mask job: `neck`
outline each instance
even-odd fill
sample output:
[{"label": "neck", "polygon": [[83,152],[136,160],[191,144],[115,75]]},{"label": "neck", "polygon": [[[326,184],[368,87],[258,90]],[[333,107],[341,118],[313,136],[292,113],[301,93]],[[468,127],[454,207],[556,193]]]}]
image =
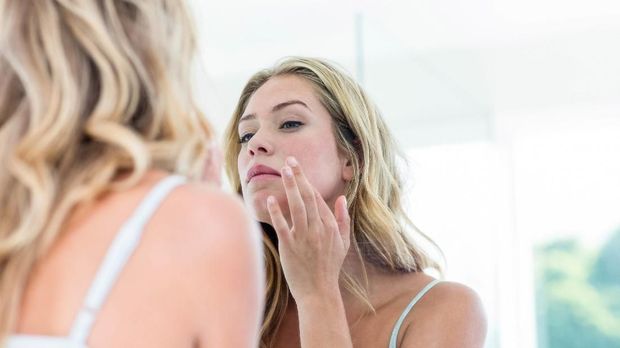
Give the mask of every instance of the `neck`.
[{"label": "neck", "polygon": [[[350,247],[343,263],[341,271],[347,274],[364,288],[368,297],[368,301],[372,304],[375,309],[379,308],[385,302],[383,298],[385,292],[382,287],[390,287],[391,282],[388,278],[392,275],[391,274],[370,263],[365,261],[361,258],[358,250],[353,247]],[[341,278],[340,285],[340,291],[347,316],[349,322],[352,323],[370,312],[367,303],[361,299],[355,294],[348,290],[345,283]],[[271,225],[261,221],[262,229],[275,248],[278,249],[278,240],[275,231]],[[293,298],[290,298],[290,305],[289,310],[296,310],[296,306]]]},{"label": "neck", "polygon": [[[359,251],[351,246],[345,259],[341,272],[345,272],[366,290],[367,300],[372,304],[375,309],[381,305],[382,301],[380,297],[383,292],[380,289],[387,274],[376,266],[363,260],[360,256]],[[346,288],[346,283],[341,280],[340,285],[340,290],[346,312],[350,323],[352,323],[366,314],[370,313],[367,303],[356,295]]]}]

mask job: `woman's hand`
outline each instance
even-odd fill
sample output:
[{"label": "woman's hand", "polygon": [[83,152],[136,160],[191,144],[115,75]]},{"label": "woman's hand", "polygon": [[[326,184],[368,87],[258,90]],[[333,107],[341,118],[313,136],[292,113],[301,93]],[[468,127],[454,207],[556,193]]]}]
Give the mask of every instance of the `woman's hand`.
[{"label": "woman's hand", "polygon": [[294,158],[290,157],[286,160],[287,165],[282,170],[282,178],[285,189],[289,207],[291,226],[283,215],[277,200],[272,195],[268,199],[268,210],[275,230],[279,240],[279,251],[283,270],[290,290],[297,303],[308,298],[326,296],[331,296],[335,293],[339,293],[339,274],[350,244],[350,220],[345,197],[341,196],[336,200],[333,214],[321,196],[307,180],[303,173],[301,168]]}]

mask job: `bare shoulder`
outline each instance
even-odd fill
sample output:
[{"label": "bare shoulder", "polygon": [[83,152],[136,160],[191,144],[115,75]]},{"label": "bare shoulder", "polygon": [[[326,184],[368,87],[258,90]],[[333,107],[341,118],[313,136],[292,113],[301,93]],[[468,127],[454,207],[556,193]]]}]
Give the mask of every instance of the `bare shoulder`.
[{"label": "bare shoulder", "polygon": [[[185,261],[200,267],[192,267],[188,270],[209,274],[209,281],[217,274],[224,276],[231,274],[236,271],[239,276],[253,271],[254,267],[247,266],[260,259],[259,252],[261,247],[259,230],[256,222],[251,219],[240,198],[215,187],[204,184],[195,184],[191,183],[180,187],[173,191],[161,208],[157,229],[162,228],[166,230],[159,230],[163,242],[172,254],[177,255],[176,259]],[[198,281],[204,277],[193,278]]]},{"label": "bare shoulder", "polygon": [[[201,346],[250,346],[253,339],[257,336],[261,311],[263,288],[262,256],[259,229],[257,223],[249,216],[240,198],[217,188],[201,184],[187,184],[176,189],[161,208],[160,217],[160,224],[167,227],[167,231],[159,231],[166,236],[164,247],[170,250],[179,266],[175,268],[183,274],[183,281],[177,284],[178,291],[183,291],[188,301],[192,302],[194,331]],[[230,333],[238,331],[249,333],[241,335]]]},{"label": "bare shoulder", "polygon": [[447,347],[474,348],[483,347],[486,334],[486,317],[480,297],[473,289],[460,283],[443,281],[439,283],[429,290],[415,306],[410,316],[410,320],[402,338],[400,347]]},{"label": "bare shoulder", "polygon": [[224,242],[233,242],[243,240],[248,238],[255,239],[255,222],[251,220],[243,205],[241,199],[216,187],[198,183],[190,183],[177,188],[168,198],[161,208],[161,220],[165,225],[174,226],[174,234],[178,237],[189,237],[184,235],[188,233],[193,245],[203,242],[210,244],[215,241]]}]

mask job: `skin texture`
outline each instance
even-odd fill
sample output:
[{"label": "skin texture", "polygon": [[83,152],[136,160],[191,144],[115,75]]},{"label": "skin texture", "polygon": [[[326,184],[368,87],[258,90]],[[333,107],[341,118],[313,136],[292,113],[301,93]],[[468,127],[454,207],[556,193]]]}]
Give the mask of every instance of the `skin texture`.
[{"label": "skin texture", "polygon": [[[343,195],[346,182],[352,179],[352,170],[347,159],[337,151],[331,118],[316,96],[311,83],[297,76],[278,76],[269,80],[254,93],[243,113],[238,131],[242,147],[238,157],[239,174],[244,199],[258,220],[273,225],[278,237],[280,257],[285,277],[293,297],[276,337],[275,347],[387,347],[393,325],[410,300],[433,278],[421,273],[387,273],[369,264],[365,265],[368,272],[370,301],[376,309],[376,314],[368,314],[362,304],[338,282],[340,270],[345,269],[354,275],[361,275],[362,266],[350,246],[350,220]],[[406,319],[400,331],[398,347],[482,347],[486,330],[486,322],[479,298],[471,289],[456,283],[442,282],[423,297]],[[277,175],[260,175],[248,181],[248,175],[256,164],[266,165],[277,171]]]},{"label": "skin texture", "polygon": [[[239,200],[213,187],[202,184],[187,184],[177,188],[168,195],[146,226],[139,246],[126,265],[98,315],[88,342],[91,347],[256,347],[260,318],[262,314],[263,274],[257,230]],[[118,230],[153,186],[169,173],[151,170],[141,183],[130,190],[106,195],[91,205],[79,207],[71,216],[61,237],[46,256],[37,264],[26,289],[16,333],[67,336],[96,271]]]},{"label": "skin texture", "polygon": [[[269,195],[273,195],[281,206],[285,215],[288,216],[288,208],[282,181],[278,177],[254,179],[250,182],[245,181],[248,169],[257,164],[266,165],[278,171],[282,169],[288,156],[293,155],[304,167],[305,175],[331,208],[334,204],[336,199],[344,190],[346,180],[351,178],[352,172],[346,165],[347,160],[337,152],[329,114],[314,95],[310,83],[295,77],[283,77],[270,80],[259,89],[250,100],[239,125],[239,134],[250,139],[243,146],[238,158],[239,175],[245,199],[251,201],[249,205],[254,208],[259,221],[268,221],[269,217],[266,202]],[[293,101],[303,102],[305,106]]]}]

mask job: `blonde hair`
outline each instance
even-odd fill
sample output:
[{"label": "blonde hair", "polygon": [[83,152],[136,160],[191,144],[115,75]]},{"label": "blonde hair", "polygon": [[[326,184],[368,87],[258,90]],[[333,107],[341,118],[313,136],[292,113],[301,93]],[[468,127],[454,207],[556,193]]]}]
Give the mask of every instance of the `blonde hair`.
[{"label": "blonde hair", "polygon": [[[319,99],[331,116],[338,149],[351,161],[354,171],[353,180],[347,184],[345,193],[351,218],[353,235],[351,246],[355,249],[363,264],[368,262],[387,272],[419,272],[430,267],[440,270],[440,265],[412,240],[413,233],[435,244],[416,228],[404,212],[401,201],[401,182],[396,165],[399,154],[392,137],[378,110],[358,84],[345,73],[326,61],[312,58],[291,57],[281,61],[272,68],[257,72],[245,85],[225,134],[225,162],[227,175],[236,192],[242,193],[238,174],[237,157],[241,148],[237,132],[239,120],[253,94],[268,80],[277,76],[290,75],[297,76],[311,82]],[[261,332],[261,347],[269,347],[282,320],[289,297],[288,289],[284,280],[276,247],[264,232],[265,256],[267,271],[267,294],[265,316]],[[375,311],[368,299],[366,271],[364,267],[363,279],[356,279],[345,272],[341,273],[346,289],[366,304],[370,312]]]},{"label": "blonde hair", "polygon": [[149,168],[154,168],[179,173],[198,180],[202,172],[212,137],[210,127],[191,99],[190,70],[195,41],[187,10],[180,0],[60,0],[52,1],[30,0],[2,0],[0,4],[0,284],[0,340],[13,330],[25,284],[35,262],[46,252],[62,231],[62,225],[73,208],[111,190],[121,190],[136,184]]}]

